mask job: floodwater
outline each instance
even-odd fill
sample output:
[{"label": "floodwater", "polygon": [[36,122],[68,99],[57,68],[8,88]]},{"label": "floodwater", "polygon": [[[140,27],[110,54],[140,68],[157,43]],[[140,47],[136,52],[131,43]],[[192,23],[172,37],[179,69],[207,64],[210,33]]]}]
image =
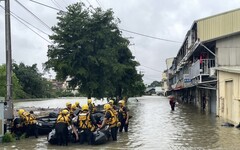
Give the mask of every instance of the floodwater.
[{"label": "floodwater", "polygon": [[[33,150],[44,149],[62,150],[69,149],[73,150],[78,149],[105,149],[109,150],[116,149],[159,149],[163,150],[168,149],[194,149],[200,150],[211,149],[240,149],[240,144],[239,140],[240,136],[240,129],[223,127],[221,125],[224,121],[212,115],[202,112],[195,107],[190,105],[184,105],[178,104],[175,111],[171,111],[167,98],[156,96],[146,96],[144,97],[138,98],[138,103],[135,99],[130,99],[128,106],[131,112],[132,118],[130,121],[129,132],[119,134],[117,142],[110,141],[110,142],[103,145],[95,146],[71,144],[67,147],[61,146],[54,146],[47,143],[46,136],[43,136],[37,139],[33,138],[20,140],[12,143],[0,145],[0,149],[4,149],[20,150],[29,149]],[[60,99],[62,100],[56,100],[40,101],[32,103],[27,101],[25,104],[29,106],[36,106],[57,107],[64,106],[66,101],[76,101],[76,99],[68,100]],[[24,106],[24,103],[16,103],[16,107]]]}]

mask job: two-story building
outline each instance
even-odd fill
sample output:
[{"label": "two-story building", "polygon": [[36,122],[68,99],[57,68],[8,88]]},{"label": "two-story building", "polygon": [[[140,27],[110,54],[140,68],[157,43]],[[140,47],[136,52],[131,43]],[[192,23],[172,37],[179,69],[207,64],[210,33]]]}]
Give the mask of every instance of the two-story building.
[{"label": "two-story building", "polygon": [[240,41],[240,9],[230,11],[194,21],[190,29],[187,33],[183,42],[168,72],[171,72],[168,79],[169,81],[169,90],[173,94],[180,100],[187,103],[192,103],[197,106],[209,112],[216,113],[221,116],[221,113],[219,113],[219,107],[222,107],[219,102],[219,88],[216,88],[221,85],[217,82],[221,80],[216,72],[220,68],[223,66],[236,66],[240,66],[240,46],[239,47]]}]

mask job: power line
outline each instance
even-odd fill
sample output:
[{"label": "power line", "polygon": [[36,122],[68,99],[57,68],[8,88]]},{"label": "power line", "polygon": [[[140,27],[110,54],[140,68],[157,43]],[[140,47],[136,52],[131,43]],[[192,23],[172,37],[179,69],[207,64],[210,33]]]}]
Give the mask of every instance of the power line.
[{"label": "power line", "polygon": [[[176,41],[163,38],[156,37],[140,33],[128,30],[122,28],[118,28],[121,30],[125,32],[126,32],[142,36],[150,38],[159,40],[168,42],[177,43],[182,43],[180,41]],[[45,4],[40,3],[33,0],[29,0],[31,1],[39,4],[46,7],[57,10],[63,11],[63,10],[52,7]],[[95,11],[95,9],[92,5],[89,0],[86,0],[90,7],[92,7]]]},{"label": "power line", "polygon": [[[163,38],[156,37],[144,34],[132,31],[120,28],[119,27],[120,30],[130,33],[142,36],[154,39],[168,42],[177,43],[181,43],[183,42],[171,40]],[[100,7],[101,9],[101,5],[98,0],[96,0],[98,4]],[[90,2],[88,1],[90,0],[85,0],[90,4],[88,5],[92,6]],[[94,10],[96,9],[94,8],[93,8]]]},{"label": "power line", "polygon": [[17,3],[27,11],[38,20],[47,28],[52,31],[51,28],[52,27],[50,27],[37,16],[33,13],[21,3],[17,0],[15,0]]},{"label": "power line", "polygon": [[[21,20],[17,17],[11,13],[12,17],[13,17],[17,20],[24,25],[29,29],[36,34],[41,38],[45,40],[47,42],[51,44],[54,44],[42,36],[34,30],[31,28]],[[1,4],[0,6],[4,11],[5,9]]]},{"label": "power line", "polygon": [[56,1],[55,0],[51,0],[58,8],[63,9],[61,5]]},{"label": "power line", "polygon": [[139,65],[141,66],[152,70],[158,72],[162,73],[162,71],[149,67],[144,65]]},{"label": "power line", "polygon": [[86,0],[89,5],[92,6],[90,2],[88,1],[90,0]]},{"label": "power line", "polygon": [[29,0],[32,2],[46,7],[53,9],[54,10],[61,11],[65,12],[62,10],[51,6],[38,2],[39,1]]},{"label": "power line", "polygon": [[160,79],[156,79],[147,77],[145,75],[142,77],[150,80],[154,80],[152,81],[156,80],[154,81],[160,81]]},{"label": "power line", "polygon": [[54,5],[60,9],[62,9],[52,0],[51,1]]},{"label": "power line", "polygon": [[90,2],[89,0],[86,0],[89,5],[89,7],[90,7],[95,11],[97,11]]},{"label": "power line", "polygon": [[97,4],[101,7],[101,5],[98,0],[96,0]]},{"label": "power line", "polygon": [[67,6],[69,5],[64,1],[66,0],[62,0],[63,3]]},{"label": "power line", "polygon": [[182,43],[180,41],[176,41],[163,38],[156,37],[144,34],[135,32],[133,31],[128,30],[120,28],[119,27],[120,30],[130,33],[142,36],[154,39],[168,42],[177,43]]},{"label": "power line", "polygon": [[14,15],[21,20],[31,26],[44,34],[49,36],[49,34],[35,26],[30,23],[22,18],[11,11],[11,15]]},{"label": "power line", "polygon": [[101,8],[104,10],[104,8],[102,4],[101,4],[99,0],[96,0],[96,1],[100,7]]}]

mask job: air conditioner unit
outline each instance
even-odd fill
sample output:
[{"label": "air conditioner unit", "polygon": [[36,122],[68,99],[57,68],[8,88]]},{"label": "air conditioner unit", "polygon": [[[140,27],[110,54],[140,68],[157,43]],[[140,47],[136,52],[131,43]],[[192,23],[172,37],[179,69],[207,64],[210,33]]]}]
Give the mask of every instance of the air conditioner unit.
[{"label": "air conditioner unit", "polygon": [[216,69],[214,68],[210,68],[210,77],[216,77]]}]

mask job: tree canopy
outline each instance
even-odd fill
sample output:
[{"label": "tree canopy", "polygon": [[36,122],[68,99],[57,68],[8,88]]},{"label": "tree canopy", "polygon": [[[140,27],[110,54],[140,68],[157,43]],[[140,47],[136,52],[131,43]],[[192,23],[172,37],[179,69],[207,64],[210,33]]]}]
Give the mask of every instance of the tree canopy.
[{"label": "tree canopy", "polygon": [[19,79],[19,82],[23,90],[27,95],[23,98],[39,98],[54,97],[53,93],[52,92],[52,84],[49,82],[44,78],[43,78],[41,73],[39,73],[37,66],[37,64],[34,64],[31,66],[26,65],[23,63],[18,64],[14,63],[13,66],[13,71],[18,79]]},{"label": "tree canopy", "polygon": [[[13,99],[20,98],[24,98],[26,97],[26,93],[24,92],[22,87],[20,83],[18,78],[16,76],[14,72],[12,76],[13,88]],[[6,65],[0,65],[0,96],[2,97],[6,97]]]},{"label": "tree canopy", "polygon": [[103,11],[98,8],[93,11],[85,8],[83,3],[78,3],[68,6],[66,13],[60,12],[59,11],[57,19],[59,20],[56,26],[52,27],[54,34],[49,37],[55,44],[50,45],[48,51],[48,60],[46,63],[46,68],[52,68],[57,74],[57,79],[61,80],[65,80],[70,77],[69,86],[74,89],[78,87],[80,92],[85,94],[89,97],[120,96],[124,93],[126,96],[133,95],[141,95],[142,91],[140,87],[144,87],[142,76],[138,74],[136,68],[139,64],[135,61],[129,48],[129,41],[125,38],[123,38],[121,32],[118,27],[120,20],[114,18],[112,10]]},{"label": "tree canopy", "polygon": [[154,81],[147,87],[153,87],[162,86],[164,84],[160,81]]}]

